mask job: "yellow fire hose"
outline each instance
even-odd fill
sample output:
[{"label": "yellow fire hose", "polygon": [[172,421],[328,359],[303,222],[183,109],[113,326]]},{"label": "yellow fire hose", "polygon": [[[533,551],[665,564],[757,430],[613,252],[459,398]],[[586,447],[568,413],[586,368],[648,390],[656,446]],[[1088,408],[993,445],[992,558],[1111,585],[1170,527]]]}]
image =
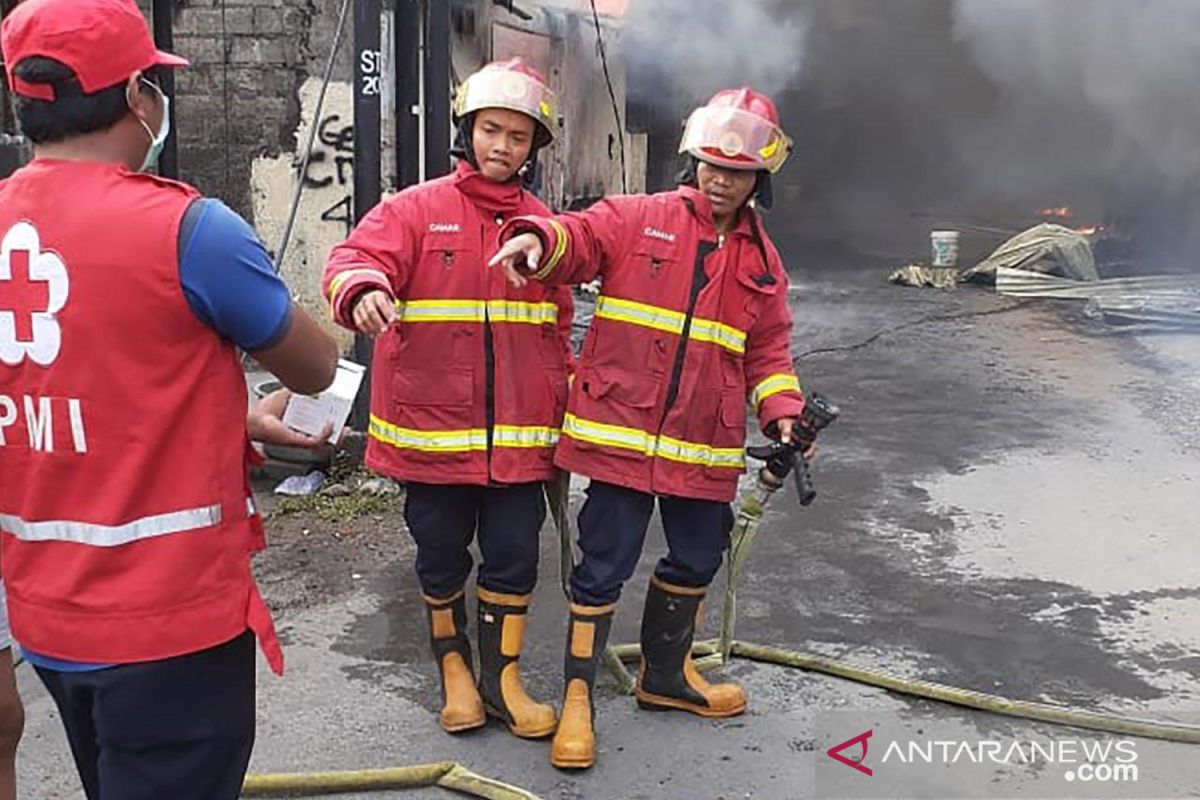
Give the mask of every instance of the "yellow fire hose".
[{"label": "yellow fire hose", "polygon": [[366,791],[383,791],[427,787],[437,787],[488,800],[540,800],[536,795],[514,786],[480,776],[453,762],[443,762],[431,764],[372,770],[302,773],[254,774],[246,776],[242,797],[302,797]]}]

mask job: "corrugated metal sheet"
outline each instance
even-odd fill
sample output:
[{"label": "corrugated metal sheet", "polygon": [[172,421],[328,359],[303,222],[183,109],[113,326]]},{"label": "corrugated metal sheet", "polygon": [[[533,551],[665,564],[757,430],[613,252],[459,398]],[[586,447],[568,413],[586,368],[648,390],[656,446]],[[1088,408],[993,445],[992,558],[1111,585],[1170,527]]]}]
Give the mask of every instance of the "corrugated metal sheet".
[{"label": "corrugated metal sheet", "polygon": [[1082,300],[1088,303],[1086,312],[1090,317],[1127,330],[1200,330],[1200,276],[1156,276],[1109,279],[1087,282],[1001,267],[997,271],[996,288],[999,293],[1016,297]]},{"label": "corrugated metal sheet", "polygon": [[1113,325],[1163,330],[1200,329],[1200,310],[1174,310],[1132,306],[1108,306],[1097,304],[1088,309],[1089,315]]},{"label": "corrugated metal sheet", "polygon": [[1106,279],[1088,282],[1074,280],[1022,270],[998,268],[996,279],[996,289],[999,293],[1013,296],[1064,299],[1127,301],[1151,300],[1172,303],[1200,302],[1200,276],[1156,276]]}]

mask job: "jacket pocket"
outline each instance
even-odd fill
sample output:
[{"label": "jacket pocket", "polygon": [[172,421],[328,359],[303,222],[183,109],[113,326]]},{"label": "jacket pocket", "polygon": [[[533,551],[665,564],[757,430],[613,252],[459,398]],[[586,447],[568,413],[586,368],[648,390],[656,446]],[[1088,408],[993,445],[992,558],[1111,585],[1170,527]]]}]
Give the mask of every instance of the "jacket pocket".
[{"label": "jacket pocket", "polygon": [[650,434],[647,429],[655,406],[656,382],[647,388],[644,381],[640,387],[635,375],[590,367],[582,371],[571,394],[569,410],[573,419],[564,423],[574,447],[586,451],[599,451],[612,456],[641,461],[646,459]]},{"label": "jacket pocket", "polygon": [[656,405],[660,382],[653,376],[624,369],[595,365],[582,377],[584,393],[593,400],[607,400],[638,409],[653,409]]},{"label": "jacket pocket", "polygon": [[459,270],[472,266],[472,260],[479,261],[476,249],[463,236],[426,236],[422,242],[421,267],[425,277],[433,277],[438,274],[438,270],[446,271]]},{"label": "jacket pocket", "polygon": [[473,369],[413,369],[401,368],[393,372],[392,396],[397,403],[410,406],[439,407],[471,407],[473,396]]},{"label": "jacket pocket", "polygon": [[654,281],[662,275],[669,275],[677,266],[680,261],[678,247],[673,243],[643,236],[634,249],[634,256],[638,269],[644,270],[647,277]]}]

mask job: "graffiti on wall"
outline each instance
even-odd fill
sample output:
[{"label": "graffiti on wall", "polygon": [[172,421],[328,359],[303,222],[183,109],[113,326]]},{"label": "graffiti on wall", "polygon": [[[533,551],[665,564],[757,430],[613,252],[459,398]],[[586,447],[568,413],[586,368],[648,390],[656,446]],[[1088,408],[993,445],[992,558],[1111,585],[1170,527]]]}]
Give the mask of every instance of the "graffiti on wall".
[{"label": "graffiti on wall", "polygon": [[354,132],[353,125],[344,123],[340,114],[333,113],[324,117],[318,125],[317,138],[303,178],[306,191],[327,189],[335,186],[343,192],[342,196],[322,211],[320,217],[322,221],[340,225],[348,236],[353,226],[353,144]]},{"label": "graffiti on wall", "polygon": [[[317,135],[309,162],[300,178],[303,182],[303,194],[281,272],[295,296],[348,345],[348,335],[328,322],[329,314],[320,290],[321,272],[331,249],[346,238],[353,226],[353,96],[351,82],[331,82],[328,88],[319,116],[315,115],[316,101],[320,91],[320,77],[310,77],[300,88],[301,117],[294,139],[301,148],[307,143],[313,121],[316,116]],[[252,190],[255,224],[265,241],[278,242],[287,218],[303,152],[257,158],[252,167]]]}]

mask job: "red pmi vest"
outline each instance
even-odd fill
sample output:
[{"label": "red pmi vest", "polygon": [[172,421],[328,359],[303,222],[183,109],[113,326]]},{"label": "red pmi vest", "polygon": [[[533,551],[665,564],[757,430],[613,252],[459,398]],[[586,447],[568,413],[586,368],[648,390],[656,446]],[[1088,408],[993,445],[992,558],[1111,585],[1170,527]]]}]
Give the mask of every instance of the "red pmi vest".
[{"label": "red pmi vest", "polygon": [[265,542],[247,490],[246,386],[235,347],[194,316],[178,280],[177,235],[185,209],[199,196],[192,188],[104,163],[35,161],[0,184],[0,557],[14,638],[28,649],[54,658],[95,663],[135,663],[184,655],[224,643],[250,628],[256,632],[273,670],[282,671],[282,659],[269,614],[251,575],[250,558]]}]

